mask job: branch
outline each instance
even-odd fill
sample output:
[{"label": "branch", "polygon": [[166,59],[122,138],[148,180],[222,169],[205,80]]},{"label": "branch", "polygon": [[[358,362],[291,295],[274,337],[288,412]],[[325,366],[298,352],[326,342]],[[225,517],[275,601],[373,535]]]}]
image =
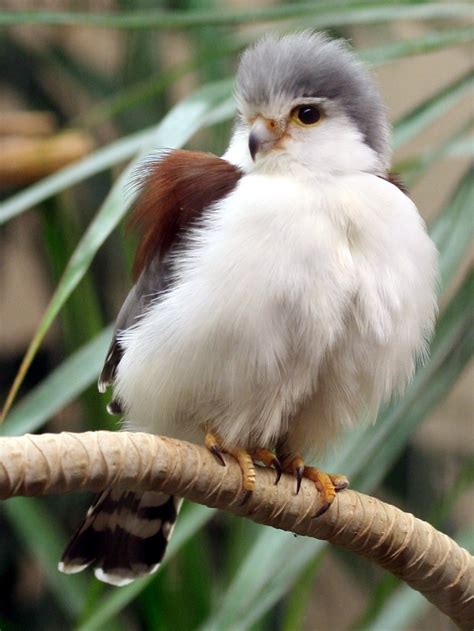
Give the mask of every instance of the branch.
[{"label": "branch", "polygon": [[84,490],[99,491],[110,485],[137,490],[159,489],[211,507],[222,509],[258,522],[298,534],[326,540],[374,561],[394,574],[422,593],[462,629],[472,629],[474,625],[474,558],[451,539],[415,517],[377,499],[350,490],[340,491],[330,509],[318,519],[312,518],[320,506],[319,495],[311,482],[304,479],[299,496],[294,494],[294,478],[285,474],[276,487],[272,471],[258,467],[256,490],[248,501],[242,506],[241,474],[237,462],[226,456],[227,467],[223,468],[205,448],[184,442],[142,433],[97,431],[78,434],[69,433],[0,437],[0,499],[20,495],[31,496]]},{"label": "branch", "polygon": [[94,144],[91,135],[85,132],[69,130],[46,137],[19,136],[13,135],[0,138],[0,181],[3,188],[7,186],[17,186],[28,184],[54,172],[91,152]]}]

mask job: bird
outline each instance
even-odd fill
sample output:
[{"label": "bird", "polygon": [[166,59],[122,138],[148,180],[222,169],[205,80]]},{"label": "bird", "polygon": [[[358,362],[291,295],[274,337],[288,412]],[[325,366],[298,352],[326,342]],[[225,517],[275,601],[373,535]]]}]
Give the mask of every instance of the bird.
[{"label": "bird", "polygon": [[[112,342],[99,381],[99,391],[114,387],[108,411],[122,416],[124,429],[150,432],[206,445],[224,466],[224,452],[237,459],[242,471],[243,502],[255,488],[255,463],[275,469],[276,483],[283,471],[295,476],[297,493],[303,477],[313,481],[321,495],[322,511],[329,509],[336,494],[348,486],[347,477],[306,466],[346,428],[374,420],[382,403],[402,393],[427,353],[437,313],[437,252],[417,208],[391,173],[390,129],[386,107],[369,69],[359,61],[347,41],[308,30],[282,35],[268,34],[242,52],[234,86],[237,113],[228,148],[221,157],[198,151],[178,150],[162,151],[144,160],[135,179],[138,193],[131,221],[140,234],[134,265],[134,283],[118,315]],[[111,488],[100,493],[64,552],[58,569],[71,574],[92,565],[97,579],[121,586],[158,570],[181,506],[181,499],[153,490],[142,493]]]}]

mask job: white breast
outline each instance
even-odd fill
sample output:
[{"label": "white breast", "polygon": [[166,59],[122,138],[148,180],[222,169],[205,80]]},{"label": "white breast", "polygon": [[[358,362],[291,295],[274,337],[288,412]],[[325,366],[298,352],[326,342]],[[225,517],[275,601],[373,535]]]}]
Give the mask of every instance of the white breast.
[{"label": "white breast", "polygon": [[[234,193],[213,208],[204,226],[192,233],[187,249],[176,257],[177,284],[123,338],[125,352],[118,370],[116,389],[125,404],[129,425],[198,442],[202,437],[201,423],[210,423],[229,444],[269,446],[293,424],[304,404],[314,397],[327,372],[328,358],[352,343],[355,329],[373,345],[393,345],[393,312],[408,314],[414,322],[412,335],[406,335],[411,363],[420,345],[428,317],[414,309],[406,305],[405,293],[417,292],[425,280],[415,278],[407,292],[398,286],[411,274],[417,275],[419,238],[429,243],[413,206],[391,186],[367,174],[314,183],[279,176],[250,174],[241,179]],[[397,372],[377,387],[390,389],[403,379]],[[361,353],[361,358],[351,357],[351,361],[367,361],[358,339],[353,351]],[[398,205],[404,208],[400,220],[410,223],[394,231],[400,222]],[[382,272],[382,285],[375,277]]]}]

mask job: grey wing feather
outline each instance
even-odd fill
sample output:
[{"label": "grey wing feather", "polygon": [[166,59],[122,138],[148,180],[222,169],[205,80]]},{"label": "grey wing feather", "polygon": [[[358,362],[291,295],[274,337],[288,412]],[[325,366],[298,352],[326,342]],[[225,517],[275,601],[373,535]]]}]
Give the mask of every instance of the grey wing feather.
[{"label": "grey wing feather", "polygon": [[[113,385],[118,365],[122,357],[123,351],[120,342],[120,333],[134,325],[145,312],[149,305],[157,300],[170,285],[172,277],[169,258],[161,259],[158,255],[142,272],[137,281],[128,294],[121,308],[116,321],[112,340],[106,356],[105,362],[98,381],[98,388],[101,393],[105,392],[108,386]],[[108,412],[113,415],[122,414],[122,408],[118,399],[113,399],[107,407]]]}]

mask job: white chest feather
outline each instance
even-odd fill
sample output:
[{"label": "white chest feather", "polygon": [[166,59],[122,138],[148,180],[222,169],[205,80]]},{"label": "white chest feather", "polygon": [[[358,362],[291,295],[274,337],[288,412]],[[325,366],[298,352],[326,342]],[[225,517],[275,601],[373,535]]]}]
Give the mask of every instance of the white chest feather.
[{"label": "white chest feather", "polygon": [[[373,409],[395,388],[404,385],[412,372],[415,356],[422,351],[425,337],[431,330],[434,312],[435,253],[412,203],[392,186],[376,177],[361,173],[313,183],[274,175],[248,175],[241,179],[235,191],[212,209],[204,226],[194,231],[184,252],[176,256],[177,283],[123,338],[125,353],[119,366],[116,387],[119,397],[124,401],[129,425],[191,440],[201,440],[203,423],[209,423],[227,442],[247,446],[272,446],[278,437],[297,428],[306,443],[314,439],[313,434],[357,418],[362,402]],[[312,410],[311,402],[319,398],[318,410]]]}]

